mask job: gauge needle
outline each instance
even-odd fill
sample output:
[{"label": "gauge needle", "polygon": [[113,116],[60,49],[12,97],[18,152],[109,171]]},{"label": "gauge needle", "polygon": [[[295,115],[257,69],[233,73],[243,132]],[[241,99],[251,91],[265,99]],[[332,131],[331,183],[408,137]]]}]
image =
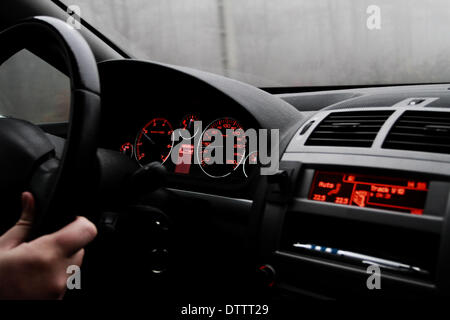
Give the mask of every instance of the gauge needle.
[{"label": "gauge needle", "polygon": [[[193,135],[188,138],[183,137],[184,140],[190,140],[196,136],[199,131],[200,128],[197,127]],[[185,130],[191,130],[192,128],[192,126],[193,124],[195,129],[194,121],[196,120],[191,120],[186,127]]]},{"label": "gauge needle", "polygon": [[148,136],[147,135],[145,132],[143,132],[144,136],[149,140],[151,144],[155,145],[156,143]]}]

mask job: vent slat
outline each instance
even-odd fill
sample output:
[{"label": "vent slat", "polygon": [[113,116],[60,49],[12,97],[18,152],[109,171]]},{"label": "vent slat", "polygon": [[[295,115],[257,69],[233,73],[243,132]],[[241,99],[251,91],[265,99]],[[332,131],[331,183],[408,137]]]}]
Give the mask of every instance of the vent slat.
[{"label": "vent slat", "polygon": [[350,111],[330,113],[315,129],[311,134],[304,145],[317,146],[359,147],[371,147],[381,127],[393,112],[384,111]]},{"label": "vent slat", "polygon": [[408,121],[418,121],[423,122],[425,120],[433,122],[443,121],[441,120],[444,118],[440,117],[423,117],[423,118],[416,116],[407,116],[403,118],[403,120]]},{"label": "vent slat", "polygon": [[331,119],[378,119],[383,119],[386,117],[383,115],[378,116],[376,115],[362,115],[364,114],[358,115],[346,115],[333,114],[329,115],[330,120]]},{"label": "vent slat", "polygon": [[450,130],[443,130],[436,128],[437,129],[429,128],[410,127],[404,126],[398,126],[393,129],[390,133],[393,134],[411,134],[424,135],[432,137],[432,136],[439,137],[445,137],[450,136]]},{"label": "vent slat", "polygon": [[450,145],[446,144],[431,143],[415,142],[409,142],[402,140],[392,140],[392,143],[404,145],[414,145],[425,146],[433,148],[442,148],[442,147],[446,148],[446,147],[450,148]]},{"label": "vent slat", "polygon": [[356,132],[348,131],[340,131],[338,132],[330,130],[329,131],[319,130],[317,131],[315,131],[315,135],[327,135],[331,134],[342,135],[348,134],[359,135],[366,135],[375,136],[377,132],[369,131],[371,132],[365,131],[360,131]]},{"label": "vent slat", "polygon": [[401,139],[399,140],[408,139],[427,139],[431,141],[441,140],[450,142],[450,136],[446,135],[439,135],[431,134],[429,135],[421,133],[403,132],[391,132],[390,134],[392,137],[392,139]]},{"label": "vent slat", "polygon": [[431,121],[428,119],[422,121],[414,120],[409,120],[401,119],[400,121],[399,119],[399,124],[403,124],[415,126],[419,127],[423,127],[427,125],[437,125],[448,126],[450,122],[449,123],[450,119],[446,122],[441,119],[438,121]]},{"label": "vent slat", "polygon": [[[351,127],[342,127],[327,125],[321,125],[320,128],[321,132],[323,130],[340,131],[349,131],[353,132],[355,128]],[[370,131],[376,133],[377,133],[380,127],[380,125],[378,125],[374,126],[374,125],[369,126],[363,125],[361,125],[357,127],[358,131]]]},{"label": "vent slat", "polygon": [[341,118],[343,119],[326,119],[324,120],[324,124],[329,124],[340,123],[345,121],[345,123],[353,123],[357,124],[362,123],[366,124],[371,123],[375,125],[381,123],[381,124],[385,122],[385,119],[379,119],[381,120],[375,119],[347,119]]},{"label": "vent slat", "polygon": [[394,149],[440,153],[450,154],[450,112],[420,111],[406,111],[397,121],[389,133],[383,145],[383,148]]}]

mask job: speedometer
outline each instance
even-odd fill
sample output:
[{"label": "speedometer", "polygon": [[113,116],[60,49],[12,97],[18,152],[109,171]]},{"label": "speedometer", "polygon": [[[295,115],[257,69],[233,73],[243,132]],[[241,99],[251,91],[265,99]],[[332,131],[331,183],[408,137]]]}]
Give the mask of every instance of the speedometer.
[{"label": "speedometer", "polygon": [[155,118],[146,124],[137,134],[135,145],[135,153],[136,159],[140,165],[145,165],[151,162],[156,161],[163,163],[166,161],[170,154],[172,149],[172,141],[171,136],[173,132],[173,127],[167,119],[163,118]]},{"label": "speedometer", "polygon": [[[224,177],[229,175],[238,168],[245,156],[246,150],[246,139],[244,135],[244,130],[242,126],[237,120],[230,118],[222,118],[214,121],[205,129],[200,140],[198,149],[201,154],[201,159],[200,166],[203,172],[209,176],[217,178]],[[222,137],[222,142],[218,145],[216,139]],[[227,145],[232,147],[227,154]],[[212,148],[214,142],[215,146]]]}]

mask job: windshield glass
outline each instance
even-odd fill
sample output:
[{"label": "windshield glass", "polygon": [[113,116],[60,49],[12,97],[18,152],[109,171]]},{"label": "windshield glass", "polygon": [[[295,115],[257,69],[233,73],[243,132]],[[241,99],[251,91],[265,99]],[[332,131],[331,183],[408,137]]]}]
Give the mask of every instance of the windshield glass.
[{"label": "windshield glass", "polygon": [[446,0],[376,0],[142,0],[64,0],[65,4],[78,6],[82,17],[135,57],[191,67],[231,77],[260,87],[354,85],[449,82],[450,78],[450,37],[448,33],[450,26],[450,2]]}]

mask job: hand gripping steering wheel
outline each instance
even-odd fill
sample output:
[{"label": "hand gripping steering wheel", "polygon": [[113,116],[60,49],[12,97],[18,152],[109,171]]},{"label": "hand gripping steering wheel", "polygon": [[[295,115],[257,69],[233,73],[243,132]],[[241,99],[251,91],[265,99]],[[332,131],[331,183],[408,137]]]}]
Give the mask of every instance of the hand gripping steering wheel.
[{"label": "hand gripping steering wheel", "polygon": [[75,30],[63,21],[54,18],[39,16],[22,21],[0,33],[0,65],[23,48],[42,56],[51,57],[58,67],[69,75],[71,84],[71,107],[67,138],[62,156],[57,156],[53,145],[46,134],[37,126],[27,121],[5,117],[0,119],[0,224],[6,228],[15,221],[20,211],[20,195],[24,190],[32,191],[36,200],[36,215],[34,236],[53,231],[70,221],[76,215],[82,213],[81,208],[88,208],[86,200],[94,183],[95,158],[97,143],[97,135],[101,110],[100,85],[96,61],[90,48],[79,32]]}]

